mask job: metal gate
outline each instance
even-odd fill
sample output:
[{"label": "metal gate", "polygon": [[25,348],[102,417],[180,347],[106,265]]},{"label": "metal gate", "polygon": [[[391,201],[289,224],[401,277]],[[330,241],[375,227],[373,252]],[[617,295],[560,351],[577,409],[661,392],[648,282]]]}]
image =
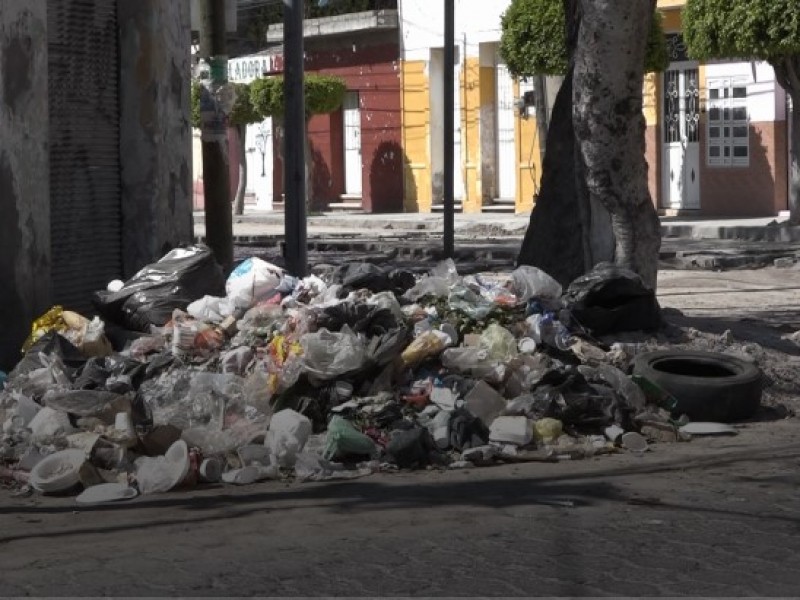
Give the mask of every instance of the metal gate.
[{"label": "metal gate", "polygon": [[122,252],[119,126],[119,68],[117,0],[48,0],[49,91],[52,288],[54,302],[76,310],[89,310],[91,291],[105,288],[108,281],[122,276]]},{"label": "metal gate", "polygon": [[362,163],[361,126],[361,117],[359,93],[355,91],[350,91],[345,94],[343,109],[344,131],[345,194],[360,197],[362,192],[363,167]]}]

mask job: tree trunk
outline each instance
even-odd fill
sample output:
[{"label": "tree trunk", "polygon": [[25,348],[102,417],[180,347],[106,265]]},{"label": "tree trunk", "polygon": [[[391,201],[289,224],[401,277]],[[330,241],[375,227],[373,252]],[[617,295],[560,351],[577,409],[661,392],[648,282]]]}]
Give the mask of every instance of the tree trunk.
[{"label": "tree trunk", "polygon": [[[613,260],[614,242],[608,213],[600,203],[591,199],[586,188],[583,161],[575,140],[572,109],[573,93],[573,68],[571,67],[562,82],[553,106],[546,135],[546,150],[543,161],[541,187],[518,258],[517,263],[538,266],[565,286],[599,262]],[[564,0],[566,19],[566,36],[568,52],[572,54],[577,43],[581,22],[578,0]]]},{"label": "tree trunk", "polygon": [[244,211],[245,198],[247,186],[248,173],[247,168],[246,143],[246,125],[237,125],[236,130],[238,138],[239,150],[239,166],[238,164],[239,178],[235,197],[234,208],[234,215],[242,215]]},{"label": "tree trunk", "polygon": [[534,87],[537,130],[541,160],[544,161],[546,153],[546,147],[547,133],[549,126],[549,117],[547,107],[547,102],[545,84],[545,76],[540,75],[535,78],[535,89]]},{"label": "tree trunk", "polygon": [[789,142],[789,163],[788,167],[789,187],[788,207],[790,214],[789,221],[791,225],[800,225],[800,57],[786,57],[780,60],[771,61],[777,80],[792,100],[792,110],[788,117],[791,122],[791,136]]},{"label": "tree trunk", "polygon": [[538,267],[565,285],[585,272],[591,261],[588,251],[587,229],[589,206],[579,206],[586,198],[579,198],[576,185],[575,148],[571,109],[572,97],[572,78],[570,73],[564,80],[555,102],[546,142],[547,148],[543,163],[540,193],[532,213],[517,262]]},{"label": "tree trunk", "polygon": [[648,287],[655,290],[660,242],[660,223],[648,189],[645,153],[645,120],[642,112],[643,100],[642,92],[647,34],[655,8],[655,0],[579,0],[582,19],[574,58],[573,119],[578,147],[585,169],[585,179],[591,203],[601,204],[609,211],[616,241],[615,262],[638,273]]}]

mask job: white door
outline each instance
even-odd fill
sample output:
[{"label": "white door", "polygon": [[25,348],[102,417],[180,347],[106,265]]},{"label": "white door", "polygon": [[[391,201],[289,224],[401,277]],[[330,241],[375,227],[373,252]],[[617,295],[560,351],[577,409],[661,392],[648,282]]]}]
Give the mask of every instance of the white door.
[{"label": "white door", "polygon": [[343,111],[344,121],[345,182],[345,191],[347,195],[362,196],[362,177],[363,173],[362,164],[361,133],[361,114],[359,104],[359,92],[347,92],[344,101]]},{"label": "white door", "polygon": [[516,196],[516,158],[515,135],[515,112],[513,86],[513,81],[505,64],[497,64],[497,154],[498,192],[499,198],[513,200]]},{"label": "white door", "polygon": [[272,210],[273,194],[273,144],[272,119],[269,118],[260,123],[249,125],[246,130],[245,146],[247,165],[247,192],[255,194],[256,199],[256,208],[260,210]]},{"label": "white door", "polygon": [[700,209],[700,188],[699,165],[700,156],[699,139],[699,72],[696,65],[687,66],[673,63],[663,76],[663,141],[662,164],[662,204],[665,208],[680,209]]}]

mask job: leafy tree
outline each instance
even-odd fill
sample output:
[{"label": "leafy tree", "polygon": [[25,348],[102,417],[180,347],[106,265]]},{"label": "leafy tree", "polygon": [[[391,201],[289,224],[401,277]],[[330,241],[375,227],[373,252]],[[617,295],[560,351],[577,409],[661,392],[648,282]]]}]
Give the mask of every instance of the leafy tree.
[{"label": "leafy tree", "polygon": [[[517,77],[528,77],[536,75],[566,75],[569,65],[569,54],[565,37],[566,24],[563,0],[513,0],[501,19],[502,35],[500,45],[500,53],[511,74]],[[662,24],[663,17],[656,11],[649,28],[645,61],[646,72],[661,72],[670,64]]]},{"label": "leafy tree", "polygon": [[[228,117],[229,126],[236,128],[239,146],[239,180],[234,200],[233,207],[235,214],[239,215],[243,213],[248,174],[246,156],[246,129],[248,125],[257,123],[263,120],[252,104],[249,84],[232,83],[235,96],[234,104]],[[191,89],[191,114],[192,126],[198,129],[201,125],[200,102],[201,84],[197,81],[193,81]]]},{"label": "leafy tree", "polygon": [[789,206],[791,224],[800,224],[800,9],[797,0],[688,0],[683,11],[684,34],[689,55],[699,60],[731,58],[765,60],[773,67],[777,80],[792,99],[792,126]]},{"label": "leafy tree", "polygon": [[660,232],[660,224],[647,187],[642,90],[645,68],[658,69],[666,66],[666,48],[655,13],[655,0],[514,0],[502,20],[501,52],[515,75],[564,74],[564,80],[556,98],[547,135],[540,191],[517,262],[538,266],[566,284],[598,263],[611,260],[638,273],[649,287],[655,290]]},{"label": "leafy tree", "polygon": [[[307,122],[314,115],[333,113],[342,106],[347,89],[344,80],[335,76],[315,74],[306,74],[304,83]],[[283,76],[256,79],[251,85],[251,103],[255,110],[262,118],[275,117],[280,124],[285,109]],[[312,193],[313,158],[310,149],[308,137],[305,138],[305,146],[307,202],[311,199]]]}]

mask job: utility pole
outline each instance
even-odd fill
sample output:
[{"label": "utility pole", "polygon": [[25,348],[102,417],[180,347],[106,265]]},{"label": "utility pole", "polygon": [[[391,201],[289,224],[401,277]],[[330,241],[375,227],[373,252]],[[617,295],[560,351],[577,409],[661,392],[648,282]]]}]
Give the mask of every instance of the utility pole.
[{"label": "utility pole", "polygon": [[454,82],[455,60],[455,13],[454,0],[444,0],[444,76],[443,85],[444,99],[443,141],[444,147],[443,166],[444,170],[443,189],[443,232],[444,254],[446,258],[454,258],[454,169]]},{"label": "utility pole", "polygon": [[291,274],[297,277],[305,277],[307,273],[307,241],[305,151],[306,127],[304,77],[304,55],[303,24],[304,4],[303,0],[284,0],[284,78],[285,124],[284,130],[285,158],[285,256],[287,268]]},{"label": "utility pole", "polygon": [[200,18],[200,56],[210,68],[210,81],[205,83],[203,94],[205,101],[201,100],[201,112],[202,152],[206,240],[216,259],[227,273],[232,269],[233,260],[232,205],[231,207],[227,134],[227,120],[218,100],[218,93],[227,83],[225,0],[199,0]]}]

